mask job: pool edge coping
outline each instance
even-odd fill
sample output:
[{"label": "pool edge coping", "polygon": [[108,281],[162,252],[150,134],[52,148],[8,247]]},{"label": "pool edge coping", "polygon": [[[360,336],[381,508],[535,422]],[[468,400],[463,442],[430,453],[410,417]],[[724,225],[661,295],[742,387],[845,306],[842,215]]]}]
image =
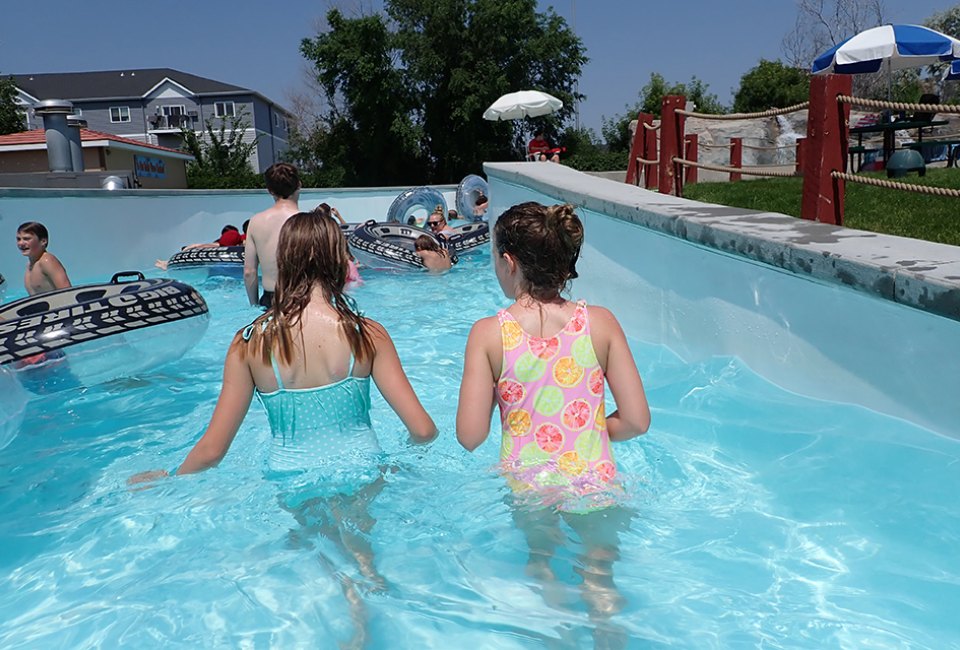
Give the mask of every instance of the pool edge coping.
[{"label": "pool edge coping", "polygon": [[699,245],[849,288],[955,320],[960,320],[960,247],[896,236],[880,234],[800,219],[779,213],[763,212],[705,203],[661,194],[631,185],[586,174],[562,165],[521,162],[509,163],[487,163],[483,165],[488,178],[533,189],[561,201],[594,211]]}]

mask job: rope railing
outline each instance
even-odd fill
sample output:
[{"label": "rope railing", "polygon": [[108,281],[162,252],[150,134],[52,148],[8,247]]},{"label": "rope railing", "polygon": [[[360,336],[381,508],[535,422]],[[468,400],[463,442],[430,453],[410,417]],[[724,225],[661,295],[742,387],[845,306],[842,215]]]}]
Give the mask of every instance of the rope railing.
[{"label": "rope railing", "polygon": [[960,198],[960,190],[933,186],[929,186],[898,182],[873,177],[856,175],[843,172],[833,171],[830,177],[836,179],[873,186],[906,191],[930,195]]},{"label": "rope railing", "polygon": [[653,131],[658,130],[661,128],[661,124],[659,123],[656,125],[649,124],[647,123],[643,123],[643,127],[647,130]]},{"label": "rope railing", "polygon": [[636,163],[647,165],[658,165],[660,161],[659,157],[656,159],[650,160],[637,157],[635,160]]},{"label": "rope railing", "polygon": [[693,118],[716,120],[734,120],[753,119],[781,115],[803,110],[809,107],[809,102],[803,102],[791,106],[759,112],[749,113],[717,114],[711,114],[701,113],[679,109],[675,111],[678,114]]},{"label": "rope railing", "polygon": [[744,149],[763,150],[771,150],[792,149],[796,149],[796,144],[786,145],[760,146],[743,144],[741,145]]},{"label": "rope railing", "polygon": [[837,102],[874,108],[888,109],[898,111],[907,111],[937,113],[960,113],[960,105],[942,104],[920,104],[897,102],[886,100],[877,100],[845,95],[838,95]]},{"label": "rope railing", "polygon": [[795,172],[785,172],[772,169],[772,167],[782,167],[778,165],[772,166],[760,166],[734,167],[701,163],[680,158],[675,157],[671,160],[677,164],[694,167],[701,169],[726,173],[737,173],[747,175],[770,177],[795,177],[801,175]]}]

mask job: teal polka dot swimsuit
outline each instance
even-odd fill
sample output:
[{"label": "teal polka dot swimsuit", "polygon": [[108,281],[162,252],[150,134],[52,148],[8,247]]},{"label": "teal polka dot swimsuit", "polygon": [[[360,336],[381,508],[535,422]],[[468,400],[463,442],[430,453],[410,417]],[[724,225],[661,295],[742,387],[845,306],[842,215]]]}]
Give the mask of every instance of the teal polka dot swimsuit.
[{"label": "teal polka dot swimsuit", "polygon": [[[293,389],[284,387],[276,360],[271,353],[271,362],[278,387],[276,391],[264,393],[258,389],[254,392],[266,411],[272,435],[268,464],[271,470],[283,472],[310,469],[333,463],[340,465],[349,458],[351,464],[364,459],[371,461],[381,450],[370,419],[370,377],[353,377],[355,359],[351,353],[350,372],[346,378],[330,384],[313,388]],[[252,325],[244,333],[244,339],[248,341]]]}]

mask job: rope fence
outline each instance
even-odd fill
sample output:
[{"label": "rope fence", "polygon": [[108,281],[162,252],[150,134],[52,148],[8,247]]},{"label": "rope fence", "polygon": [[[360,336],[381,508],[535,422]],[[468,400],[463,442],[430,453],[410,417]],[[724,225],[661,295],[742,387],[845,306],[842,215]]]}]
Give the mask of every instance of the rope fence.
[{"label": "rope fence", "polygon": [[795,177],[801,175],[795,172],[789,172],[779,171],[771,168],[780,166],[761,166],[733,167],[721,165],[715,165],[688,160],[676,157],[671,160],[677,164],[713,171],[728,173],[735,173],[766,177]]},{"label": "rope fence", "polygon": [[766,111],[750,113],[716,114],[708,114],[680,109],[676,109],[675,113],[689,117],[694,118],[713,120],[735,120],[752,119],[782,115],[803,110],[809,107],[809,102],[803,102],[792,106],[776,109],[771,109]]},{"label": "rope fence", "polygon": [[659,123],[655,125],[644,123],[643,122],[643,127],[647,130],[654,131],[658,130],[661,128],[661,124]]},{"label": "rope fence", "polygon": [[904,112],[908,111],[932,113],[949,113],[956,114],[960,113],[960,105],[942,104],[918,104],[869,99],[846,95],[839,95],[836,100],[841,103],[874,108],[887,109]]},{"label": "rope fence", "polygon": [[650,160],[637,157],[635,160],[636,163],[647,165],[658,165],[660,161],[659,157],[656,159]]},{"label": "rope fence", "polygon": [[960,198],[960,190],[892,181],[867,176],[863,176],[842,172],[834,171],[830,174],[833,178],[849,182],[857,183],[874,186],[936,196],[942,196]]}]

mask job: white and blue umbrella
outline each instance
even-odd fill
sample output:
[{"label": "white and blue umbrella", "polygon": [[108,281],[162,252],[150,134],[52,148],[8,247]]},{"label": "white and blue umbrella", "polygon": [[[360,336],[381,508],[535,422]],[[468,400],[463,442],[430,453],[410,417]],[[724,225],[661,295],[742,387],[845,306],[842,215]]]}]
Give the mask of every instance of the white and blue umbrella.
[{"label": "white and blue umbrella", "polygon": [[942,80],[956,80],[960,79],[960,60],[956,60],[950,63],[952,64],[946,68],[943,75]]},{"label": "white and blue umbrella", "polygon": [[960,41],[943,33],[919,25],[884,25],[866,30],[844,41],[818,57],[813,63],[811,73],[816,74],[826,73],[847,74],[873,73],[885,69],[889,72],[960,59]]}]

